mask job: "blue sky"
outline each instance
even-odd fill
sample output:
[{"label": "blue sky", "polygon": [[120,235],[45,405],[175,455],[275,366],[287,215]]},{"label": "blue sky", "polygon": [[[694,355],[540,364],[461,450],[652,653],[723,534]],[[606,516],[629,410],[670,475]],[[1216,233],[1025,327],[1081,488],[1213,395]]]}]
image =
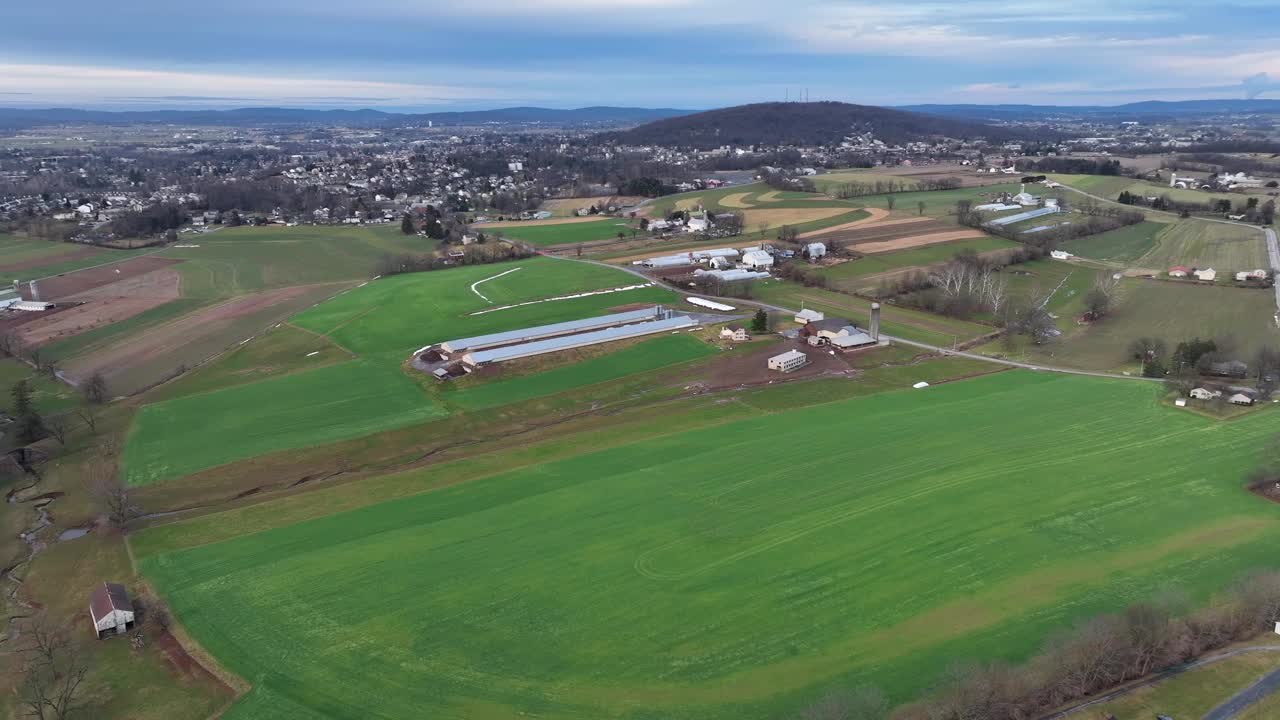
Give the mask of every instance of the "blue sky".
[{"label": "blue sky", "polygon": [[0,106],[124,108],[282,106],[438,110],[524,105],[567,107],[602,104],[695,109],[793,97],[806,88],[810,98],[877,104],[960,103],[1115,104],[1137,100],[1280,95],[1280,1],[1240,0],[1219,3],[1178,0],[933,1],[749,0],[313,0],[125,0],[119,3],[11,0],[0,24]]}]

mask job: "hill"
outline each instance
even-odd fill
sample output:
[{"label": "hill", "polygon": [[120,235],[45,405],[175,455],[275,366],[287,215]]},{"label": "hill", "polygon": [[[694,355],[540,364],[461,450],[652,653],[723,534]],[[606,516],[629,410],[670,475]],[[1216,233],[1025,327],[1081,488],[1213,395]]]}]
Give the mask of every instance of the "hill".
[{"label": "hill", "polygon": [[970,104],[948,105],[933,104],[904,106],[897,108],[901,110],[982,121],[989,120],[1033,120],[1053,117],[1064,118],[1074,117],[1089,118],[1140,118],[1147,119],[1195,117],[1228,114],[1280,114],[1280,100],[1254,99],[1207,99],[1182,101],[1145,101],[1112,106],[1064,106],[1017,104],[1000,104],[992,105]]},{"label": "hill", "polygon": [[575,109],[557,109],[533,107],[516,107],[485,110],[426,113],[397,113],[369,109],[347,110],[323,110],[267,107],[223,110],[182,110],[106,111],[63,108],[33,109],[0,108],[0,127],[19,128],[65,124],[118,125],[154,123],[173,123],[213,126],[309,125],[342,126],[376,126],[432,123],[439,126],[461,126],[491,124],[546,124],[564,126],[599,125],[624,126],[685,114],[691,111],[677,109],[595,106]]},{"label": "hill", "polygon": [[616,134],[616,139],[626,144],[679,146],[706,149],[727,145],[822,145],[840,142],[846,136],[861,132],[872,132],[878,140],[895,144],[938,137],[967,138],[985,137],[991,141],[1026,137],[1022,131],[963,120],[879,107],[833,102],[783,103],[776,102],[744,105],[659,120]]}]

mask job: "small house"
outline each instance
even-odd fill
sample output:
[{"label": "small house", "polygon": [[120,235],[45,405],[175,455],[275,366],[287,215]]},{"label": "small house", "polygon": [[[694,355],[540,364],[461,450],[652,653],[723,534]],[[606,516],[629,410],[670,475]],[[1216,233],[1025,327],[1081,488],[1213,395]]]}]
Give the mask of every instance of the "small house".
[{"label": "small house", "polygon": [[1212,268],[1197,270],[1193,273],[1198,280],[1209,282],[1212,282],[1216,280],[1216,271]]},{"label": "small house", "polygon": [[1228,400],[1231,404],[1241,406],[1252,406],[1255,400],[1249,395],[1242,393],[1237,393],[1230,396]]},{"label": "small house", "polygon": [[723,340],[730,340],[736,342],[745,342],[750,340],[750,336],[744,327],[739,327],[729,326],[722,329],[719,336]]},{"label": "small house", "polygon": [[126,633],[135,626],[135,612],[126,590],[122,584],[103,582],[91,592],[89,609],[96,633],[98,639]]},{"label": "small house", "polygon": [[1189,269],[1184,266],[1175,266],[1168,269],[1168,276],[1176,278],[1183,278],[1187,277],[1189,273]]},{"label": "small house", "polygon": [[1235,280],[1239,282],[1258,281],[1265,281],[1268,275],[1267,271],[1260,269],[1256,269],[1251,271],[1240,271],[1235,274]]},{"label": "small house", "polygon": [[1053,259],[1064,260],[1070,259],[1074,254],[1065,251],[1059,250],[1053,250],[1050,254]]},{"label": "small house", "polygon": [[690,218],[686,224],[686,231],[690,233],[705,232],[709,229],[709,222],[704,218]]},{"label": "small house", "polygon": [[1192,389],[1189,393],[1191,398],[1201,400],[1209,400],[1221,396],[1221,391],[1216,391],[1201,387]]}]

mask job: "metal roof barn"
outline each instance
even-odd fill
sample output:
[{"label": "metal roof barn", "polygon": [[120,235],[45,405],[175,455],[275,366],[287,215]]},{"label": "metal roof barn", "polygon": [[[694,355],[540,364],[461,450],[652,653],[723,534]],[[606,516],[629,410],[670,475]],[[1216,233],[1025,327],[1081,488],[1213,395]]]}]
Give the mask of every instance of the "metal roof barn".
[{"label": "metal roof barn", "polygon": [[685,297],[686,302],[698,306],[719,311],[732,311],[736,309],[734,306],[716,302],[693,296]]},{"label": "metal roof barn", "polygon": [[1038,209],[992,220],[987,224],[999,226],[1010,224],[1059,212],[1059,208],[1055,207],[1044,207]]},{"label": "metal roof barn", "polygon": [[663,316],[663,310],[659,305],[651,308],[527,328],[441,342],[441,349],[448,353],[455,353],[467,350],[481,350],[496,346],[526,342],[617,325],[659,318]]},{"label": "metal roof barn", "polygon": [[643,336],[660,332],[677,330],[698,325],[692,318],[684,315],[665,319],[607,328],[606,329],[485,350],[469,352],[462,356],[462,362],[468,366],[474,367],[553,352]]}]

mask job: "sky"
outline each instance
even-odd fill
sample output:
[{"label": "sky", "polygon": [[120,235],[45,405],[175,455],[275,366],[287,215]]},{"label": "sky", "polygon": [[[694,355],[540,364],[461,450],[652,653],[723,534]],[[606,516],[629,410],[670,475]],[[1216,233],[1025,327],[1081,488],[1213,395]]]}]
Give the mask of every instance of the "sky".
[{"label": "sky", "polygon": [[361,0],[121,0],[9,1],[0,24],[0,106],[135,109],[271,106],[426,111],[533,105],[556,108],[609,105],[698,109],[800,97],[881,105],[940,103],[1120,104],[1131,101],[1261,97],[1280,98],[1280,0],[1023,0]]}]

